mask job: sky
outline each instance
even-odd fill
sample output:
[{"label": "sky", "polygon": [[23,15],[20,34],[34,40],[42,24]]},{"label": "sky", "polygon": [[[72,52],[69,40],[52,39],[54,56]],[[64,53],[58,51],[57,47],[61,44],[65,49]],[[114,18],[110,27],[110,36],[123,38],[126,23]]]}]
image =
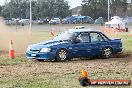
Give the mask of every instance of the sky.
[{"label": "sky", "polygon": [[82,2],[82,0],[66,0],[68,1],[71,8],[73,8],[77,6],[81,6]]},{"label": "sky", "polygon": [[[82,0],[66,0],[68,1],[71,8],[73,8],[77,6],[81,6]],[[6,0],[0,0],[0,5],[3,5],[4,4]],[[8,1],[9,0],[7,0],[7,1]]]},{"label": "sky", "polygon": [[2,5],[5,1],[6,0],[0,0],[0,5]]}]

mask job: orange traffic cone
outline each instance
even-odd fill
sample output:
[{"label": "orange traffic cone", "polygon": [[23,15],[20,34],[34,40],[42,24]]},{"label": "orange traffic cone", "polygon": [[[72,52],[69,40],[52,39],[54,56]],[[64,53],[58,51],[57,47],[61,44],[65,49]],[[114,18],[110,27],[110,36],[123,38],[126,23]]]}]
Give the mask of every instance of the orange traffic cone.
[{"label": "orange traffic cone", "polygon": [[88,77],[88,72],[85,71],[83,67],[82,69],[82,77]]},{"label": "orange traffic cone", "polygon": [[13,46],[13,41],[11,39],[10,44],[9,54],[9,58],[10,58],[14,59],[15,57]]},{"label": "orange traffic cone", "polygon": [[55,36],[55,34],[53,30],[51,30],[50,34],[52,35],[50,36]]}]

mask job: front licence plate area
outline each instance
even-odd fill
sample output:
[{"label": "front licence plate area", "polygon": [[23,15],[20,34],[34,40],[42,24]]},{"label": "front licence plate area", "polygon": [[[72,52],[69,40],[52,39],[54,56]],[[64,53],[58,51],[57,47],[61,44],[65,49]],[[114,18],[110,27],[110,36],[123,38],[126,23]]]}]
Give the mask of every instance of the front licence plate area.
[{"label": "front licence plate area", "polygon": [[35,54],[31,54],[32,57],[35,57],[37,55]]}]

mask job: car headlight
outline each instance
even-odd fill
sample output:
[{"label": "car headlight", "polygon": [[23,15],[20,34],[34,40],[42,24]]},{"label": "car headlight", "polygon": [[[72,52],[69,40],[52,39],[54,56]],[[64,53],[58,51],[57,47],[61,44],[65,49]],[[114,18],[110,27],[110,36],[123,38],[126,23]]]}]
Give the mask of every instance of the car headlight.
[{"label": "car headlight", "polygon": [[49,48],[43,48],[39,51],[42,52],[50,52],[52,50]]},{"label": "car headlight", "polygon": [[29,48],[28,46],[27,51],[30,51],[30,47]]}]

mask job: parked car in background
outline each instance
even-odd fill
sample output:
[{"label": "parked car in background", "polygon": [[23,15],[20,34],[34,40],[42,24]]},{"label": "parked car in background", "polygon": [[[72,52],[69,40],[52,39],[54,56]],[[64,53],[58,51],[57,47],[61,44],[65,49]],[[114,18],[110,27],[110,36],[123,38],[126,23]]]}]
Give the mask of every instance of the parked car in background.
[{"label": "parked car in background", "polygon": [[4,20],[6,25],[11,25],[12,23],[12,19],[10,18],[5,18]]},{"label": "parked car in background", "polygon": [[19,18],[15,19],[17,18],[4,18],[5,24],[8,25],[17,25],[19,20],[21,20]]},{"label": "parked car in background", "polygon": [[95,31],[93,31],[89,29],[69,29],[69,30],[62,33],[57,36],[52,40],[35,44],[31,45],[28,46],[26,53],[26,57],[29,59],[35,59],[39,61],[45,60],[58,61],[64,61],[69,60],[73,58],[86,57],[97,57],[99,56],[103,58],[110,58],[112,54],[115,54],[122,51],[122,44],[121,39],[110,39],[105,35],[101,32]]},{"label": "parked car in background", "polygon": [[49,19],[45,18],[46,19],[41,19],[37,20],[37,23],[40,24],[48,23],[49,21]]},{"label": "parked car in background", "polygon": [[30,23],[30,20],[28,19],[22,19],[18,21],[20,23],[18,24],[22,24],[26,25]]},{"label": "parked car in background", "polygon": [[49,23],[50,24],[60,24],[61,22],[60,18],[54,18],[50,20]]}]

